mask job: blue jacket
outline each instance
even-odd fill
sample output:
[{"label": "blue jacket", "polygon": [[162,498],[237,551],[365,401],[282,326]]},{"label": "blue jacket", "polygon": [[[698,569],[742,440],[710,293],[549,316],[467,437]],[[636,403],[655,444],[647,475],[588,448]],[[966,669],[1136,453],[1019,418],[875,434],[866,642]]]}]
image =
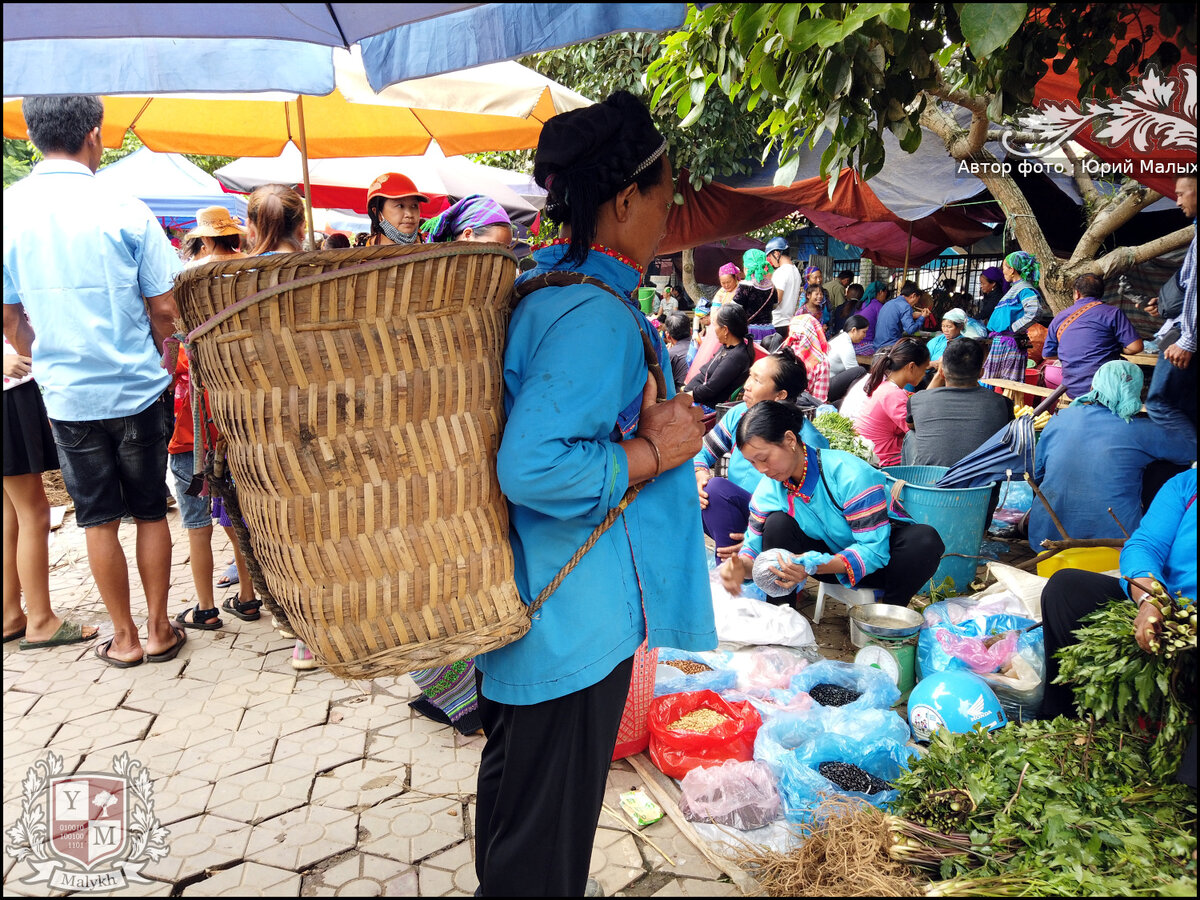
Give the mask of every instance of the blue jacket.
[{"label": "blue jacket", "polygon": [[[597,286],[576,285],[538,289],[518,303],[510,324],[504,363],[506,421],[498,457],[498,478],[508,501],[516,582],[521,599],[530,604],[611,510],[619,504],[628,486],[627,458],[616,443],[635,434],[647,372],[639,328],[651,336],[665,373],[671,373],[666,349],[640,311]],[[540,608],[528,633],[511,644],[477,657],[485,696],[503,703],[525,705],[561,697],[595,684],[636,651],[649,630],[650,645],[698,651],[715,648],[716,638],[701,519],[692,466],[681,465],[652,480]],[[613,258],[593,250],[577,271],[598,278],[627,298],[638,285],[639,272]],[[522,279],[544,273],[561,261],[565,248],[554,245],[534,252],[537,267]],[[676,392],[668,376],[667,396]]]},{"label": "blue jacket", "polygon": [[753,562],[761,552],[765,520],[772,512],[787,511],[799,524],[804,535],[823,541],[833,552],[845,571],[836,575],[841,584],[851,587],[873,572],[886,567],[890,559],[891,520],[912,522],[901,507],[890,502],[884,474],[856,456],[838,450],[819,450],[807,445],[805,476],[801,485],[791,487],[767,477],[761,478],[751,497],[749,522],[740,555]]},{"label": "blue jacket", "polygon": [[[1128,578],[1155,577],[1173,596],[1177,591],[1194,600],[1197,595],[1197,470],[1192,468],[1172,478],[1159,490],[1141,523],[1124,545],[1120,558],[1120,571]],[[1125,581],[1124,586],[1128,593],[1129,585]]]},{"label": "blue jacket", "polygon": [[[736,432],[741,420],[748,410],[744,401],[732,407],[705,437],[701,450],[694,458],[694,469],[705,468],[711,472],[720,458],[729,452],[730,458],[726,478],[748,493],[753,493],[761,476],[736,445]],[[805,444],[821,449],[829,449],[829,442],[809,420],[805,418],[799,437]]]},{"label": "blue jacket", "polygon": [[903,296],[898,296],[884,304],[879,314],[875,329],[875,338],[874,343],[877,348],[887,347],[899,340],[903,335],[910,335],[917,331],[919,323],[913,316],[913,308]]},{"label": "blue jacket", "polygon": [[[1072,539],[1123,537],[1122,532],[1107,510],[1110,506],[1125,528],[1131,532],[1142,522],[1141,492],[1144,469],[1157,458],[1185,465],[1194,459],[1195,445],[1181,441],[1152,421],[1140,416],[1127,423],[1099,403],[1066,407],[1051,418],[1036,446],[1034,478]],[[1033,550],[1041,552],[1041,540],[1061,538],[1042,503],[1035,501],[1030,512],[1029,539]]]}]

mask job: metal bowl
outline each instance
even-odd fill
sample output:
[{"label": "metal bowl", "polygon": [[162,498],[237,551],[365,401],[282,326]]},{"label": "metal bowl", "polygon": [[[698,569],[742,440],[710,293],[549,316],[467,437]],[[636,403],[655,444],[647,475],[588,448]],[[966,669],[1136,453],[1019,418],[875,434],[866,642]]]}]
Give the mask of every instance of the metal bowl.
[{"label": "metal bowl", "polygon": [[849,612],[850,617],[862,632],[879,638],[906,638],[918,632],[924,623],[924,617],[919,613],[910,609],[890,604],[875,603],[853,606]]}]

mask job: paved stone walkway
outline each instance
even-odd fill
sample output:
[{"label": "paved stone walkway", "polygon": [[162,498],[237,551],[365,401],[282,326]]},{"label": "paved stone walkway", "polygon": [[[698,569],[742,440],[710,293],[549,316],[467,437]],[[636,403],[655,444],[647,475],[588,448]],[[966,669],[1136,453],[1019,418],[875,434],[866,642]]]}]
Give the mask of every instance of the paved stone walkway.
[{"label": "paved stone walkway", "polygon": [[[292,641],[281,638],[265,616],[252,624],[224,614],[225,627],[215,632],[188,630],[188,644],[174,661],[122,670],[106,666],[91,654],[96,643],[22,653],[14,642],[3,645],[3,819],[6,832],[22,813],[22,782],[34,761],[52,752],[63,759],[65,773],[112,771],[113,757],[125,753],[144,764],[154,782],[154,812],[168,831],[169,854],[144,869],[151,882],[120,891],[121,896],[466,896],[477,888],[473,862],[474,791],[482,737],[465,738],[412,712],[407,704],[418,692],[408,676],[351,684],[322,671],[296,673],[290,666]],[[644,830],[674,863],[612,818],[602,813],[591,870],[607,896],[740,896],[740,890],[665,818]],[[51,539],[51,589],[58,614],[101,626],[101,642],[112,630],[89,572],[81,531],[70,513]],[[194,600],[185,538],[175,508],[168,516],[175,537],[170,610],[172,615]],[[3,855],[4,896],[64,895],[20,880],[33,874],[29,864]],[[619,810],[618,794],[641,783],[628,762],[617,762],[610,773],[606,804]],[[130,565],[134,612],[144,608],[133,561],[134,525],[119,530]],[[218,528],[213,553],[220,571],[231,557],[227,541]],[[820,630],[845,643],[844,619],[840,627],[823,622]]]}]

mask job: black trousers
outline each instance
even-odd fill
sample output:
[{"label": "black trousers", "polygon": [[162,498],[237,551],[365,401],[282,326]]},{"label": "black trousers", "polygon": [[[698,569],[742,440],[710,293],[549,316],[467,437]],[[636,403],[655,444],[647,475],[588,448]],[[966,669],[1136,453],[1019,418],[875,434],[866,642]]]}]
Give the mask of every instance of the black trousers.
[{"label": "black trousers", "polygon": [[1120,581],[1113,577],[1078,569],[1063,569],[1054,573],[1043,588],[1042,609],[1046,660],[1045,693],[1040,713],[1040,718],[1052,718],[1061,715],[1073,718],[1077,716],[1071,686],[1053,684],[1059,674],[1058,650],[1078,642],[1074,633],[1080,626],[1080,620],[1109,601],[1125,597]]},{"label": "black trousers", "polygon": [[[865,576],[856,587],[883,590],[883,602],[904,606],[926,584],[937,568],[945,548],[936,530],[928,525],[891,521],[890,556],[887,566]],[[762,550],[781,548],[793,553],[813,551],[834,554],[845,548],[831,548],[821,540],[806,535],[792,516],[784,511],[770,513],[764,524]],[[767,598],[779,605],[791,602],[795,594],[779,598]],[[838,583],[835,575],[813,576],[827,583]]]},{"label": "black trousers", "polygon": [[868,373],[867,369],[861,365],[844,370],[831,378],[829,383],[828,402],[832,404],[839,405],[850,387],[860,378]]},{"label": "black trousers", "polygon": [[632,657],[618,664],[600,683],[557,699],[524,706],[503,704],[487,699],[482,690],[483,674],[478,671],[479,713],[487,738],[478,773],[476,828],[476,869],[480,884],[478,896],[582,896],[585,890],[597,826],[620,723],[629,690],[633,665]]},{"label": "black trousers", "polygon": [[[1057,651],[1078,642],[1074,632],[1080,627],[1080,620],[1111,600],[1125,598],[1121,582],[1113,577],[1081,570],[1063,569],[1053,574],[1043,588],[1042,609],[1046,659],[1045,693],[1039,717],[1047,719],[1061,715],[1071,718],[1078,717],[1071,685],[1053,685],[1060,672]],[[1197,783],[1197,729],[1194,723],[1176,780],[1195,788]],[[1194,664],[1195,653],[1188,655]],[[1195,712],[1193,695],[1193,719]]]}]

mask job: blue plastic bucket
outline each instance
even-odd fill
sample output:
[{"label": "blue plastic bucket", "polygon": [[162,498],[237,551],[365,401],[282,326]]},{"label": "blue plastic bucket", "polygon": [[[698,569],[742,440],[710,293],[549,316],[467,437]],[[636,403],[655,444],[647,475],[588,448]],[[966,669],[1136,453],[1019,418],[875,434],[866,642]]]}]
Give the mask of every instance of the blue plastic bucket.
[{"label": "blue plastic bucket", "polygon": [[978,556],[987,526],[987,510],[993,485],[963,488],[937,488],[932,486],[949,470],[944,466],[891,466],[883,468],[890,494],[898,480],[904,482],[899,499],[904,509],[915,522],[930,525],[938,532],[945,546],[944,554],[962,554],[962,556],[944,556],[931,580],[936,587],[947,577],[952,578],[960,595],[966,593],[977,569]]}]

